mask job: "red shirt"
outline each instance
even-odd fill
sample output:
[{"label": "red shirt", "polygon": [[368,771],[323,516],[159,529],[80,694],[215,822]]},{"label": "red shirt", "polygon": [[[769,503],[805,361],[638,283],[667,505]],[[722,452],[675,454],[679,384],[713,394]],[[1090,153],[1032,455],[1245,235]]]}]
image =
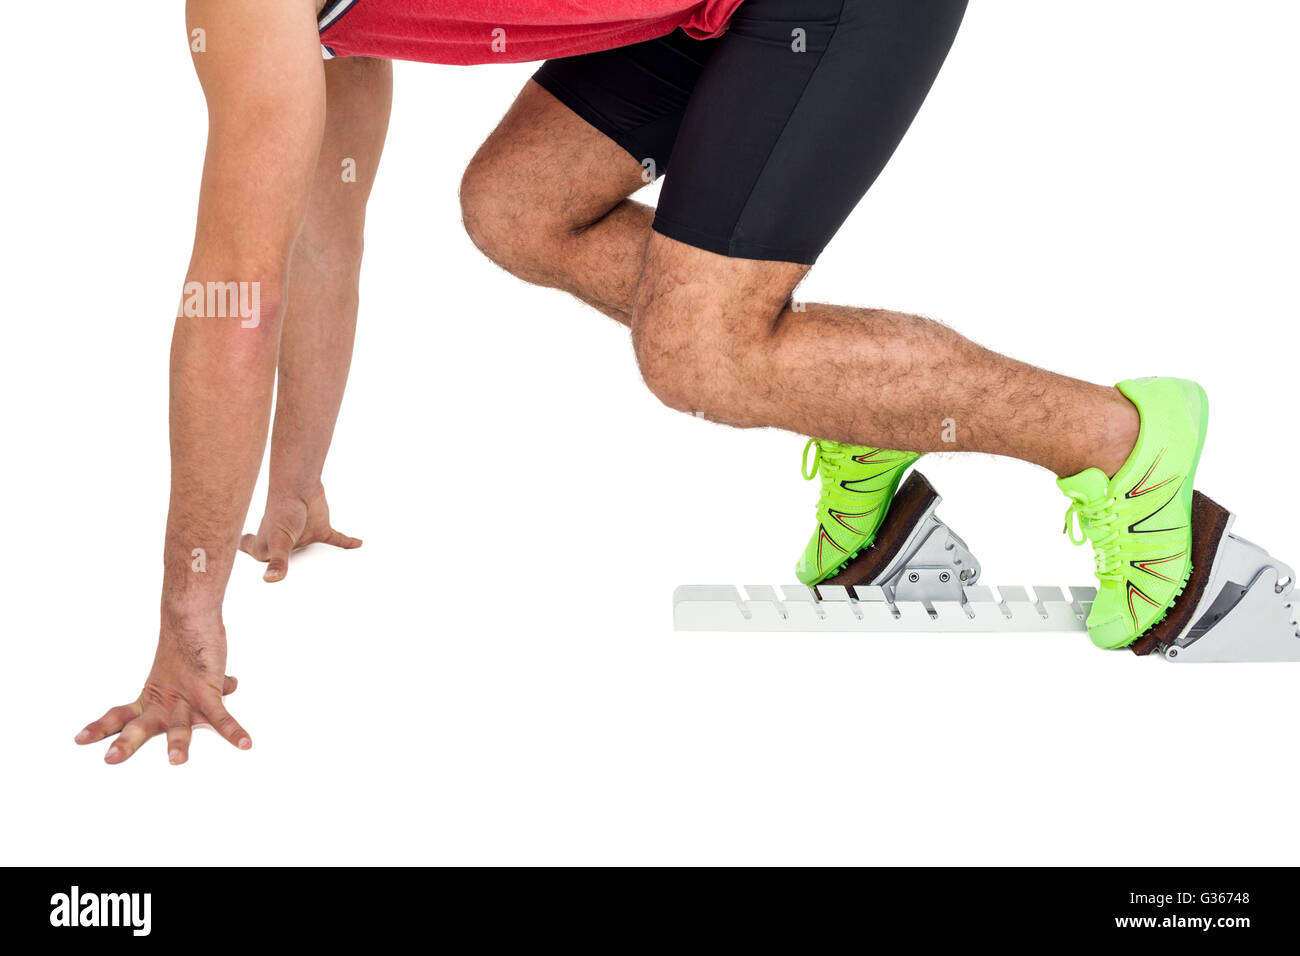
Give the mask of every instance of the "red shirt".
[{"label": "red shirt", "polygon": [[680,26],[691,36],[701,39],[720,35],[741,0],[332,0],[320,15],[321,38],[326,56],[359,56],[464,65],[498,62],[521,62],[593,52],[645,41],[668,34]]}]

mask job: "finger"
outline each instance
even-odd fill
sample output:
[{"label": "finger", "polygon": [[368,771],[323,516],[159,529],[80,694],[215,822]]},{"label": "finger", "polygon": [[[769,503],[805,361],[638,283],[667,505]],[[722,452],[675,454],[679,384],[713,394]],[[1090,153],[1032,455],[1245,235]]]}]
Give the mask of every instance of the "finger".
[{"label": "finger", "polygon": [[288,558],[295,545],[295,538],[280,529],[271,533],[269,540],[269,551],[268,566],[263,576],[265,581],[272,582],[282,580],[287,574]]},{"label": "finger", "polygon": [[91,723],[76,735],[75,742],[82,745],[96,742],[119,732],[126,724],[140,716],[141,710],[139,703],[128,704],[110,709],[99,719]]},{"label": "finger", "polygon": [[266,548],[260,543],[258,537],[253,534],[245,533],[240,540],[239,549],[259,561],[265,562],[267,558]]},{"label": "finger", "polygon": [[192,736],[191,711],[187,702],[181,700],[175,707],[169,719],[167,731],[168,759],[172,765],[179,765],[185,763],[188,759],[188,752]]},{"label": "finger", "polygon": [[363,543],[361,539],[356,538],[345,535],[331,528],[323,543],[345,549],[352,549],[359,548]]},{"label": "finger", "polygon": [[143,714],[125,726],[108,750],[104,758],[106,763],[115,764],[123,762],[136,752],[148,740],[163,731],[162,721],[152,712]]},{"label": "finger", "polygon": [[214,730],[242,751],[250,748],[252,744],[250,736],[226,710],[219,699],[204,707],[204,713]]},{"label": "finger", "polygon": [[238,685],[238,680],[234,676],[226,675],[224,681],[222,693],[224,697],[234,693],[237,689]]}]

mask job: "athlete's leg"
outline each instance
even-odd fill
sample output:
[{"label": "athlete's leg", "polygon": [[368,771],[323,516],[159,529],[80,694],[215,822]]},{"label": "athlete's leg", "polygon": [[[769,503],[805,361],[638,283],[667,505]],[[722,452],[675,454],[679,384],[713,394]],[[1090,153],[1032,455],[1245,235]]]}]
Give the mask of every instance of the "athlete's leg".
[{"label": "athlete's leg", "polygon": [[844,442],[917,451],[950,450],[989,452],[1035,462],[1066,476],[1094,465],[1111,474],[1121,466],[1137,438],[1136,410],[1117,390],[1058,375],[985,350],[936,321],[899,312],[814,304],[791,310],[789,296],[808,268],[804,265],[725,257],[655,234],[651,237],[635,306],[632,336],[647,385],[669,406],[739,426],[775,426]]},{"label": "athlete's leg", "polygon": [[[616,141],[632,159],[675,157],[647,242],[642,238],[646,214],[606,218],[596,205],[596,227],[559,257],[543,242],[520,252],[503,229],[499,246],[520,273],[569,289],[619,315],[643,247],[631,321],[635,346],[648,385],[669,405],[742,426],[775,425],[860,446],[987,451],[1035,461],[1066,477],[1060,483],[1096,552],[1100,589],[1088,622],[1094,641],[1106,647],[1123,646],[1165,613],[1188,577],[1191,490],[1205,430],[1205,394],[1193,383],[1163,378],[1122,383],[1123,392],[1046,372],[982,349],[934,321],[890,311],[814,305],[790,309],[791,292],[845,216],[883,167],[926,93],[959,23],[965,0],[809,0],[798,8],[799,58],[785,52],[792,8],[782,0],[749,0],[691,84],[667,83],[667,89],[690,89],[685,110],[657,152],[618,122],[631,114],[617,96],[604,97],[611,61],[616,82],[635,91],[644,63],[622,75],[616,57],[549,77],[567,107]],[[875,449],[834,447],[833,461],[882,462]],[[590,189],[591,175],[555,187],[569,205]],[[806,584],[822,579],[827,569],[804,557],[798,571]],[[659,112],[652,127],[659,133],[676,118]],[[905,468],[908,456],[893,452],[882,457]],[[507,137],[498,144],[498,160],[512,154]],[[875,508],[887,507],[890,490],[882,487]],[[604,196],[605,209],[619,208],[613,190]],[[527,129],[526,113],[515,117],[516,129]],[[531,175],[527,164],[510,181]]]},{"label": "athlete's leg", "polygon": [[[1193,382],[1164,378],[1132,380],[1113,390],[1055,375],[981,349],[935,322],[896,313],[818,306],[796,312],[785,305],[792,288],[889,157],[927,92],[960,22],[965,0],[804,0],[796,7],[804,56],[786,50],[794,6],[783,0],[748,0],[700,75],[676,137],[676,164],[662,193],[634,308],[633,337],[647,382],[669,405],[738,424],[779,426],[849,443],[924,451],[946,447],[1011,455],[1052,468],[1095,554],[1099,588],[1087,621],[1092,640],[1102,647],[1124,647],[1165,615],[1190,575],[1192,489],[1205,435],[1208,405],[1203,390]],[[815,580],[825,568],[802,566],[801,580]],[[956,433],[943,434],[944,421],[955,421]]]}]

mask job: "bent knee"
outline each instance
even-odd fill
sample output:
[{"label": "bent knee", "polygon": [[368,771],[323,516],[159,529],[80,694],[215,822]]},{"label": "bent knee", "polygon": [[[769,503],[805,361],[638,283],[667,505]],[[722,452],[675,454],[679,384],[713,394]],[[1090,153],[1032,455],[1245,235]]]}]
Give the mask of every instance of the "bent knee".
[{"label": "bent knee", "polygon": [[704,417],[712,417],[708,410],[716,404],[710,395],[706,394],[707,385],[700,377],[697,363],[691,359],[638,347],[636,353],[639,367],[643,381],[652,394],[664,405],[674,410]]},{"label": "bent knee", "polygon": [[670,301],[639,301],[632,323],[634,350],[643,380],[650,391],[667,407],[708,419],[741,426],[748,424],[748,404],[744,398],[750,391],[745,370],[751,364],[747,345],[721,333],[705,316],[682,309]]},{"label": "bent knee", "polygon": [[518,183],[528,180],[525,173],[499,161],[482,161],[476,156],[463,174],[459,193],[461,213],[465,229],[474,245],[495,263],[520,278],[538,284],[552,284],[562,243],[572,234],[572,227],[545,211],[548,205],[544,197],[521,192]]},{"label": "bent knee", "polygon": [[725,257],[652,232],[636,293],[632,321],[634,345],[644,381],[654,394],[671,407],[737,426],[758,425],[771,413],[776,387],[772,373],[772,340],[793,289],[808,269],[805,265]]},{"label": "bent knee", "polygon": [[512,230],[517,233],[519,210],[511,210],[509,200],[504,198],[501,177],[476,156],[463,173],[459,189],[459,200],[462,219],[466,232],[477,248],[490,258],[498,262],[508,257],[515,242],[511,241]]}]

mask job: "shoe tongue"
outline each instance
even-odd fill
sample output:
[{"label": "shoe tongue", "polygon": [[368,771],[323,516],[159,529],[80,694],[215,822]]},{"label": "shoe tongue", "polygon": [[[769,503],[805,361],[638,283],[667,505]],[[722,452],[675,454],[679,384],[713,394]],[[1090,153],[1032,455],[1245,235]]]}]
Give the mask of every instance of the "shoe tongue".
[{"label": "shoe tongue", "polygon": [[1076,501],[1087,503],[1104,497],[1108,493],[1109,480],[1104,472],[1096,468],[1089,468],[1073,476],[1062,477],[1057,479],[1057,485],[1065,495]]}]

